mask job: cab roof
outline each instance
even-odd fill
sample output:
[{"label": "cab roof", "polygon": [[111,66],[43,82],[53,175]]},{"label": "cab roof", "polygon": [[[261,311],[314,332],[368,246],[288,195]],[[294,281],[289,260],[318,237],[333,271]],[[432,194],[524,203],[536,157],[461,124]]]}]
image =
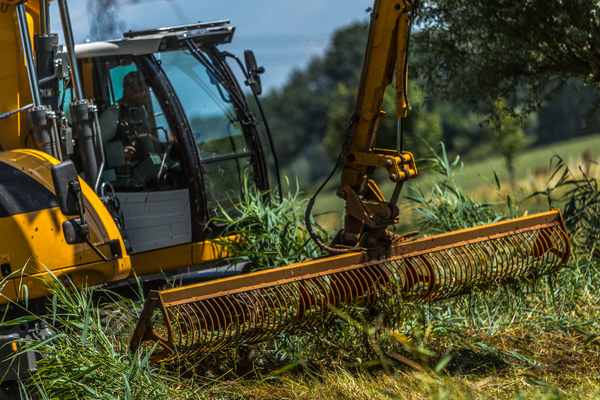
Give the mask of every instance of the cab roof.
[{"label": "cab roof", "polygon": [[99,42],[93,42],[76,45],[75,50],[77,58],[87,58],[117,55],[142,55],[182,49],[187,47],[185,41],[192,39],[198,46],[231,43],[233,36],[236,27],[229,26],[229,19],[210,22],[159,28],[139,31],[129,31],[124,33],[124,38]]}]

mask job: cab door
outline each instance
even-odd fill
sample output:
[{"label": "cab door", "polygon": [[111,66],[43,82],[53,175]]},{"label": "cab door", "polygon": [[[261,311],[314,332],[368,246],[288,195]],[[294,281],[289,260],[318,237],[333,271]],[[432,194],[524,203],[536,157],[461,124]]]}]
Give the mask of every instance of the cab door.
[{"label": "cab door", "polygon": [[[104,162],[104,170],[102,176],[102,196],[116,196],[123,219],[123,228],[128,240],[130,255],[186,244],[192,242],[192,213],[190,205],[190,183],[180,145],[179,134],[165,111],[165,103],[157,94],[157,82],[140,67],[138,60],[131,56],[114,56],[91,59],[94,88],[93,98],[98,110],[102,146],[99,156]],[[137,94],[131,95],[132,85],[136,86]]]}]

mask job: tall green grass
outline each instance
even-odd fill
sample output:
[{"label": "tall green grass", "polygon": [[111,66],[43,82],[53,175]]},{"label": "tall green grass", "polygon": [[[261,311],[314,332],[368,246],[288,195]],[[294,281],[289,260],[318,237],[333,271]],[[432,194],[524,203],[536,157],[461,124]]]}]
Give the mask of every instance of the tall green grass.
[{"label": "tall green grass", "polygon": [[590,176],[579,167],[581,178],[576,178],[566,162],[559,156],[554,156],[551,162],[556,166],[550,180],[555,177],[559,177],[558,181],[541,192],[536,192],[531,196],[546,196],[550,207],[560,204],[564,204],[563,217],[572,236],[577,242],[578,249],[585,251],[591,251],[595,257],[600,257],[600,189],[598,180]]},{"label": "tall green grass", "polygon": [[[227,212],[225,207],[221,207],[222,218],[213,218],[216,222],[228,225],[215,242],[220,244],[233,254],[232,261],[237,262],[250,262],[254,269],[261,269],[289,265],[293,263],[317,257],[322,255],[322,251],[310,237],[304,224],[304,216],[306,209],[307,200],[301,200],[297,182],[295,191],[290,191],[280,198],[272,192],[261,193],[256,187],[251,184],[251,180],[246,178],[244,182],[241,201],[237,203],[232,203],[231,212]],[[313,221],[313,225],[322,242],[328,243],[330,239],[329,233]]]},{"label": "tall green grass", "polygon": [[72,290],[49,271],[51,278],[47,283],[51,294],[48,313],[41,318],[50,325],[55,334],[44,341],[29,339],[20,340],[20,354],[29,351],[38,351],[44,356],[37,364],[38,370],[27,380],[21,383],[21,399],[140,399],[165,398],[182,399],[195,398],[202,388],[194,382],[183,380],[177,371],[169,371],[148,361],[153,350],[142,350],[132,355],[128,348],[129,339],[138,318],[139,302],[108,292],[101,292],[104,301],[98,300],[98,292],[91,288]]},{"label": "tall green grass", "polygon": [[[431,234],[447,232],[495,222],[502,220],[505,216],[494,208],[498,203],[481,203],[463,190],[460,183],[464,166],[458,155],[452,162],[449,161],[444,144],[440,142],[441,148],[441,155],[431,148],[432,156],[424,161],[429,163],[426,168],[430,169],[434,174],[436,178],[432,179],[428,194],[418,187],[409,187],[414,194],[403,196],[413,202],[413,207],[421,217],[417,222],[420,228]],[[509,207],[510,214],[514,214],[511,199],[507,195],[506,200]],[[500,189],[500,182],[496,179],[497,185]]]},{"label": "tall green grass", "polygon": [[[510,287],[496,287],[483,294],[463,296],[428,305],[403,302],[398,288],[383,294],[372,308],[343,307],[332,322],[313,327],[306,335],[281,336],[272,342],[216,353],[202,360],[166,366],[153,365],[149,360],[152,349],[145,348],[132,355],[127,347],[133,326],[137,320],[140,303],[108,292],[101,293],[104,300],[98,301],[98,293],[91,288],[73,292],[56,279],[49,282],[51,294],[48,313],[44,318],[57,334],[45,341],[21,340],[23,351],[34,349],[45,355],[37,372],[21,386],[29,393],[22,398],[63,399],[140,399],[217,398],[376,399],[380,398],[489,399],[585,399],[600,395],[600,258],[596,251],[598,241],[595,235],[599,187],[592,178],[573,180],[567,173],[561,183],[570,188],[560,199],[568,204],[565,214],[575,250],[571,262],[553,275]],[[282,202],[265,205],[265,195],[248,187],[243,201],[236,205],[239,215],[226,214],[222,220],[231,223],[223,235],[239,235],[238,241],[223,241],[240,258],[260,267],[283,265],[319,255],[319,248],[311,244],[303,225],[304,203],[299,201],[297,192],[288,194]],[[431,193],[416,193],[413,200],[423,216],[421,229],[429,229],[430,233],[493,221],[511,214],[507,206],[505,213],[465,195],[455,169],[460,167],[458,159],[450,162],[444,152],[432,160],[441,179]],[[564,174],[564,164],[556,164],[557,173]],[[544,193],[552,195],[552,188]]]}]

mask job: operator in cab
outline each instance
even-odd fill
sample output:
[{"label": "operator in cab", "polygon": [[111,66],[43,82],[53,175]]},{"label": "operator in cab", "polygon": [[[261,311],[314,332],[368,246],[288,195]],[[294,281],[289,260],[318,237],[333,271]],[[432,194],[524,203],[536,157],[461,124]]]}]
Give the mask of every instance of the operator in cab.
[{"label": "operator in cab", "polygon": [[140,71],[135,70],[126,74],[122,83],[122,97],[103,112],[99,118],[99,123],[107,168],[104,181],[113,182],[117,188],[139,190],[144,188],[160,169],[162,155],[168,147],[169,143],[162,142],[155,137],[148,114],[150,95],[149,89],[144,77]]},{"label": "operator in cab", "polygon": [[123,81],[123,95],[121,99],[116,102],[101,114],[99,121],[103,143],[105,147],[110,143],[120,142],[123,146],[123,154],[126,160],[139,160],[148,154],[152,149],[148,149],[149,145],[153,144],[151,140],[140,140],[144,136],[149,137],[151,130],[145,106],[149,100],[149,91],[144,79],[138,71],[132,71],[126,75]]}]

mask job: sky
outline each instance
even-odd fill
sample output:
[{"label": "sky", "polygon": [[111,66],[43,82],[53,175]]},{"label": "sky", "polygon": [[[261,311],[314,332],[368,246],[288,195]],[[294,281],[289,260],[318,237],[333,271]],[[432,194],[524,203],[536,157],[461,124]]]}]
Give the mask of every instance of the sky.
[{"label": "sky", "polygon": [[[243,50],[253,49],[259,66],[264,66],[266,71],[262,78],[264,92],[281,87],[293,70],[305,67],[312,57],[323,54],[328,45],[331,34],[337,29],[356,21],[366,21],[368,16],[365,10],[372,5],[373,0],[305,0],[299,1],[275,0],[117,0],[119,18],[124,30],[138,30],[216,20],[229,19],[236,28],[233,44],[221,47],[243,59]],[[75,42],[82,43],[90,39],[90,26],[93,16],[87,13],[87,0],[68,0]],[[57,3],[55,0],[51,5],[52,32],[62,33]]]}]

